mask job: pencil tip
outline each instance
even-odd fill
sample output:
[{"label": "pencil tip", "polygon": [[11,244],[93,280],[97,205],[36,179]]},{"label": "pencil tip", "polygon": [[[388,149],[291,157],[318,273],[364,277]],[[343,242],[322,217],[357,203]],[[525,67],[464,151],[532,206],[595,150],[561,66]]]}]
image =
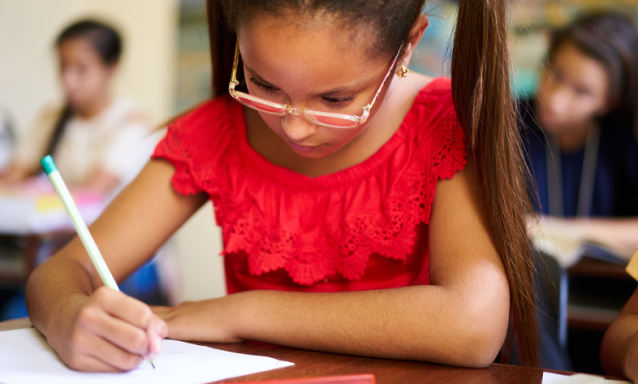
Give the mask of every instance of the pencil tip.
[{"label": "pencil tip", "polygon": [[155,365],[154,365],[153,361],[149,361],[149,362],[152,366],[154,370],[155,369]]}]

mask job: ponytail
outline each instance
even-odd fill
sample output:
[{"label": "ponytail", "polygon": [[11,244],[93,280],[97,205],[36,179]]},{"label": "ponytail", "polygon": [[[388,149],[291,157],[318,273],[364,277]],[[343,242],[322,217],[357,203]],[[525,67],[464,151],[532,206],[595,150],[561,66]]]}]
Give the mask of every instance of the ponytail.
[{"label": "ponytail", "polygon": [[73,115],[72,107],[67,103],[62,110],[54,126],[53,132],[48,145],[44,154],[45,155],[49,154],[53,155],[57,148],[67,126]]},{"label": "ponytail", "polygon": [[468,141],[468,160],[474,163],[477,177],[481,185],[482,199],[491,228],[495,245],[501,256],[510,286],[510,317],[513,331],[501,354],[503,360],[508,361],[515,335],[517,339],[520,356],[525,365],[538,366],[538,354],[532,269],[531,250],[526,228],[525,215],[532,211],[527,195],[526,176],[527,169],[523,157],[509,81],[508,32],[506,16],[506,0],[461,0],[459,4],[459,10],[451,66],[452,88],[455,109]]}]

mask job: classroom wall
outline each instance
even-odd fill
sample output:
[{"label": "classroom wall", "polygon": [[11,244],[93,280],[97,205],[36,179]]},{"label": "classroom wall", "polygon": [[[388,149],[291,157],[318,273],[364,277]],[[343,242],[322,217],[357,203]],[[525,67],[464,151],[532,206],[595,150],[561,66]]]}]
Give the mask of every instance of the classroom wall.
[{"label": "classroom wall", "polygon": [[186,300],[194,301],[224,296],[226,292],[225,279],[223,271],[223,258],[219,255],[222,249],[222,242],[221,229],[215,225],[212,204],[208,202],[178,231],[175,237],[178,255],[179,266],[181,270],[179,274],[182,278],[181,290],[175,298],[176,303]]},{"label": "classroom wall", "polygon": [[[179,0],[0,0],[0,104],[10,111],[20,136],[26,132],[38,112],[44,105],[61,97],[56,76],[57,68],[53,47],[54,39],[63,27],[81,17],[91,16],[111,22],[121,31],[125,40],[125,50],[115,91],[144,101],[159,122],[174,115],[174,90]],[[225,291],[221,257],[217,256],[221,249],[221,237],[219,229],[214,225],[212,207],[208,203],[175,235],[174,250],[177,256],[171,270],[178,283],[171,298],[176,302],[223,296]]]}]

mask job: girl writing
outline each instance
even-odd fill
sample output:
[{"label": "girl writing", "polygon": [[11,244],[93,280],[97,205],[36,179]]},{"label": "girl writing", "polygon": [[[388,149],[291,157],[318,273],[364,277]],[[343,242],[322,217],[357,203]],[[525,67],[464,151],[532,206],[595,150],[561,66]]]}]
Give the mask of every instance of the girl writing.
[{"label": "girl writing", "polygon": [[525,225],[525,176],[509,88],[505,1],[461,1],[452,62],[452,82],[406,72],[410,57],[428,25],[423,0],[349,1],[293,1],[209,0],[208,6],[215,98],[172,123],[149,164],[90,228],[115,278],[119,281],[140,266],[182,223],[210,198],[214,202],[216,219],[223,229],[228,297],[154,309],[102,286],[79,241],[75,241],[32,274],[28,286],[28,309],[33,322],[68,365],[81,371],[128,371],[159,352],[161,338],[223,342],[253,339],[301,348],[378,357],[419,360],[478,367],[492,363],[502,349],[511,319],[525,363],[537,364],[530,253]]}]

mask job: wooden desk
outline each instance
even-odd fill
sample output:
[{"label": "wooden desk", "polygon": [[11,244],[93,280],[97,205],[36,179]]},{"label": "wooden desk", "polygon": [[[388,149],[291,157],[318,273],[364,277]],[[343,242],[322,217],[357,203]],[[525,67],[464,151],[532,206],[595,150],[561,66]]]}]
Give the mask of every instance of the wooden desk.
[{"label": "wooden desk", "polygon": [[618,315],[625,304],[636,288],[636,282],[625,270],[626,266],[585,257],[567,271],[570,280],[568,318],[568,325],[570,329],[574,329],[605,332]]},{"label": "wooden desk", "polygon": [[[234,383],[250,381],[351,374],[371,373],[375,375],[378,384],[413,383],[426,383],[430,384],[445,383],[461,384],[466,383],[496,384],[503,383],[530,384],[540,384],[542,380],[542,369],[494,364],[485,369],[474,369],[453,367],[426,363],[382,359],[359,357],[301,350],[253,342],[246,342],[237,344],[224,344],[202,343],[204,345],[233,352],[266,356],[295,363],[294,367],[261,373],[223,381],[218,383]],[[31,323],[27,318],[0,323],[0,330],[5,330],[29,327]],[[559,373],[570,374],[565,372],[555,372]]]}]

